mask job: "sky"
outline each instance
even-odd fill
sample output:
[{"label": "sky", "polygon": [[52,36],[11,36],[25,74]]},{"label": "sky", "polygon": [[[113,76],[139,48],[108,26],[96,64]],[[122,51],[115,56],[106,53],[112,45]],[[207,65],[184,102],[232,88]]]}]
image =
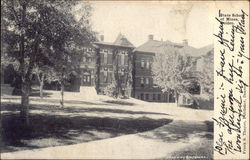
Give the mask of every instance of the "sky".
[{"label": "sky", "polygon": [[164,41],[169,40],[173,42],[181,43],[184,39],[188,40],[189,45],[198,48],[208,45],[213,43],[213,24],[214,20],[213,11],[213,6],[212,2],[200,2],[196,1],[190,2],[177,1],[179,2],[163,1],[154,1],[144,2],[140,1],[134,2],[115,2],[107,1],[103,2],[97,1],[91,2],[93,9],[92,24],[93,30],[104,36],[104,41],[109,42],[113,42],[119,33],[121,33],[126,36],[128,40],[136,46],[136,47],[146,42],[149,34],[153,34],[155,40],[162,40]]}]

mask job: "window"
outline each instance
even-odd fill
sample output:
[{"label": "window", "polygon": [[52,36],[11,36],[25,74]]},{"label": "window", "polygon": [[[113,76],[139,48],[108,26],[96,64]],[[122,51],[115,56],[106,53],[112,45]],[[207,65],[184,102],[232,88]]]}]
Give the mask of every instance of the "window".
[{"label": "window", "polygon": [[144,60],[141,60],[141,68],[144,68]]},{"label": "window", "polygon": [[153,100],[157,99],[156,98],[155,94],[153,94]]},{"label": "window", "polygon": [[86,82],[88,80],[86,78],[88,77],[84,76],[83,77],[83,82]]},{"label": "window", "polygon": [[124,56],[124,64],[127,65],[128,65],[128,55],[126,53]]},{"label": "window", "polygon": [[158,100],[161,100],[161,94],[158,94]]},{"label": "window", "polygon": [[149,94],[146,94],[146,100],[149,100]]},{"label": "window", "polygon": [[146,61],[146,68],[149,69],[149,61]]},{"label": "window", "polygon": [[110,83],[112,82],[112,72],[108,72],[107,77],[107,82]]},{"label": "window", "polygon": [[112,64],[112,53],[110,53],[106,56],[108,56],[107,60],[108,62],[106,63],[111,64]]},{"label": "window", "polygon": [[83,57],[83,60],[81,61],[86,62],[86,57]]},{"label": "window", "polygon": [[103,71],[103,82],[106,83],[107,83],[107,73],[108,75],[107,71]]},{"label": "window", "polygon": [[103,63],[106,64],[107,64],[108,54],[106,53],[104,53],[104,59]]},{"label": "window", "polygon": [[88,62],[91,62],[93,60],[90,58],[88,58]]},{"label": "window", "polygon": [[144,95],[145,94],[141,93],[141,100],[144,100]]},{"label": "window", "polygon": [[120,60],[122,66],[123,64],[124,66],[124,61],[125,57],[124,59],[124,54],[122,54],[120,55],[121,61]]},{"label": "window", "polygon": [[145,78],[147,86],[149,83],[149,78]]},{"label": "window", "polygon": [[90,76],[87,76],[86,78],[86,82],[90,82]]},{"label": "window", "polygon": [[142,76],[140,80],[141,82],[141,87],[144,87],[144,78]]}]

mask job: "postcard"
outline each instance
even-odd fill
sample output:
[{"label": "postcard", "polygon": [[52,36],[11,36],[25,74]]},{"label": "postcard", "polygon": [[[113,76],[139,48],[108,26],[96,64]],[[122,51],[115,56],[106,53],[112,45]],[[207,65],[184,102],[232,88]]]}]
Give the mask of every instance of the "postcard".
[{"label": "postcard", "polygon": [[1,153],[1,159],[129,159],[222,160],[249,159],[249,63],[250,59],[249,50],[249,1],[104,1],[62,0],[58,1],[32,0],[1,0]]}]

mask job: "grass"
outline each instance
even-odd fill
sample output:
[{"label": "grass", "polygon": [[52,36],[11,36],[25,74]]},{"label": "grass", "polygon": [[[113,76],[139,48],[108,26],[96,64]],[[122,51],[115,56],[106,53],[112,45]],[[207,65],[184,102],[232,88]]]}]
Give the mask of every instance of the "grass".
[{"label": "grass", "polygon": [[[20,106],[17,104],[13,104],[1,103],[1,133],[2,137],[1,152],[9,152],[30,149],[74,144],[109,138],[128,134],[132,134],[146,131],[154,129],[169,123],[173,120],[167,119],[152,119],[144,115],[157,114],[161,113],[147,112],[139,112],[127,111],[119,109],[88,108],[75,108],[73,107],[63,108],[47,105],[33,105],[29,108],[31,113],[29,117],[30,121],[29,126],[23,126],[18,113]],[[122,114],[126,113],[128,116],[119,117],[111,117],[113,116],[106,117],[102,115],[111,113]],[[128,115],[140,115],[136,118],[134,118]],[[97,111],[100,116],[95,114]],[[36,111],[40,111],[37,114]],[[86,113],[90,113],[87,116]],[[92,114],[93,112],[93,116],[89,116]]]}]

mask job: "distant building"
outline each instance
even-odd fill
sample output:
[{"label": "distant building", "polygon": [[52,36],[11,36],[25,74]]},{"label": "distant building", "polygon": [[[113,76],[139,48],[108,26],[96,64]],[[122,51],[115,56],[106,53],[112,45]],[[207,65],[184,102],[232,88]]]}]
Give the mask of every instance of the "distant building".
[{"label": "distant building", "polygon": [[[170,45],[182,55],[187,57],[192,64],[192,72],[185,76],[187,81],[197,79],[197,72],[205,65],[203,61],[207,59],[207,53],[213,55],[211,52],[213,50],[213,46],[208,46],[198,49],[195,48],[188,45],[188,41],[184,39],[183,43],[175,43],[168,41],[162,41],[154,40],[153,35],[149,35],[147,42],[138,47],[134,49],[133,68],[133,97],[139,99],[151,102],[175,102],[174,94],[172,90],[163,93],[161,88],[160,88],[153,82],[152,67],[153,62],[155,54],[162,52],[165,52],[165,47]],[[195,88],[190,89],[191,94],[200,94],[200,86],[198,83]],[[184,100],[189,103],[193,101],[184,97],[180,97],[180,100]],[[213,65],[214,64],[208,64]]]},{"label": "distant building", "polygon": [[[160,88],[153,82],[152,67],[153,62],[155,54],[159,53],[164,51],[164,46],[169,43],[173,44],[169,41],[158,41],[153,39],[153,35],[149,35],[148,37],[148,41],[140,46],[136,48],[135,47],[134,54],[133,79],[134,79],[133,86],[133,97],[139,99],[152,102],[174,102],[175,100],[174,94],[173,91],[171,91],[163,93],[161,88]],[[182,47],[181,45],[173,43],[176,47]]]}]

